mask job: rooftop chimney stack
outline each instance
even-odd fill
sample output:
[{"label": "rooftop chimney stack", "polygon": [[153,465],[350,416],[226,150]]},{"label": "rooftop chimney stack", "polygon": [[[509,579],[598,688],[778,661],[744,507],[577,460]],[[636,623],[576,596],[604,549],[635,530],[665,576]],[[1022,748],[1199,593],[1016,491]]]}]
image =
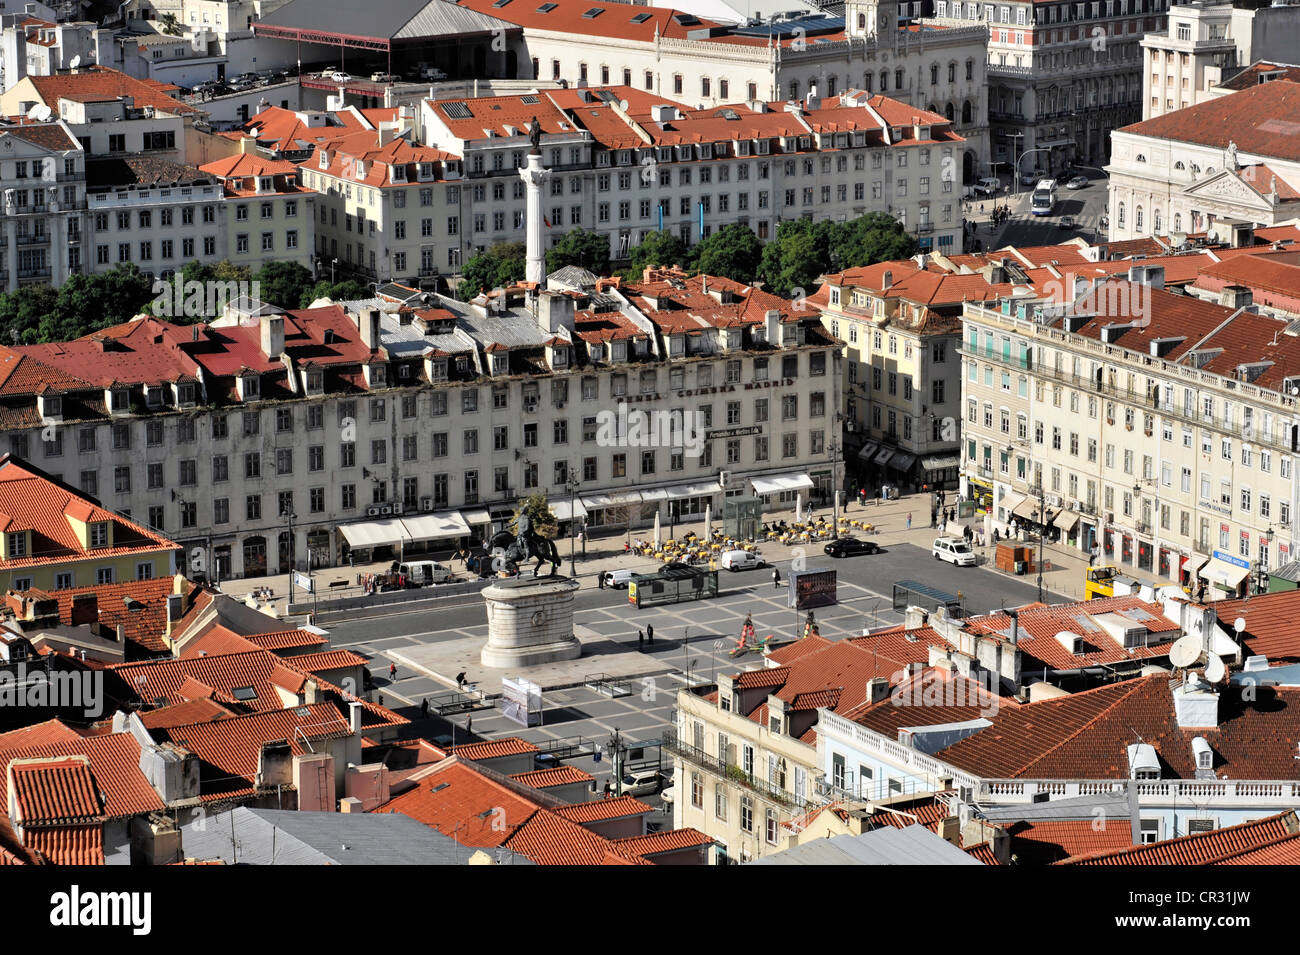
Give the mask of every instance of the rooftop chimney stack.
[{"label": "rooftop chimney stack", "polygon": [[381,311],[377,308],[369,308],[362,311],[358,316],[359,330],[362,342],[369,350],[374,351],[380,346],[380,331]]},{"label": "rooftop chimney stack", "polygon": [[278,360],[284,351],[285,336],[284,327],[284,319],[282,315],[262,315],[260,321],[261,352],[270,360]]}]

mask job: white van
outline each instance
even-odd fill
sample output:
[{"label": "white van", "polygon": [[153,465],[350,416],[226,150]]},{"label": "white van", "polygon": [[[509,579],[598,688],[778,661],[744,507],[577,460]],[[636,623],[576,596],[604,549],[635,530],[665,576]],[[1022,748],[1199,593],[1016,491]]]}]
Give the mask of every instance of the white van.
[{"label": "white van", "polygon": [[976,564],[976,556],[964,539],[955,537],[942,537],[935,539],[932,548],[932,554],[935,559],[944,560],[958,566],[972,566]]},{"label": "white van", "polygon": [[405,575],[411,585],[420,586],[449,582],[455,577],[450,569],[434,561],[422,561],[418,562],[399,564],[399,573]]},{"label": "white van", "polygon": [[604,587],[609,588],[618,589],[627,587],[636,571],[629,569],[616,569],[618,570],[606,571],[603,576],[604,580]]},{"label": "white van", "polygon": [[764,565],[764,561],[755,553],[743,550],[733,550],[722,553],[719,563],[722,568],[733,571],[739,571],[759,568]]}]

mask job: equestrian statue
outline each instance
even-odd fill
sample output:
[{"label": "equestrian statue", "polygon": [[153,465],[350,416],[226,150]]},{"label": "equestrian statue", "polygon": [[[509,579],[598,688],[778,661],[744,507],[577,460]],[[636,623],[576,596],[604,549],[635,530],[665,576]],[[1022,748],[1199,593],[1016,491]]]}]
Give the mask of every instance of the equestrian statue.
[{"label": "equestrian statue", "polygon": [[540,576],[541,565],[549,561],[552,565],[550,576],[555,576],[561,564],[561,558],[554,542],[533,530],[527,514],[521,512],[517,519],[517,529],[514,535],[504,529],[491,537],[489,548],[493,556],[492,564],[493,570],[499,573],[504,572],[512,576],[519,574],[519,564],[535,558],[538,562],[534,570],[534,577]]}]

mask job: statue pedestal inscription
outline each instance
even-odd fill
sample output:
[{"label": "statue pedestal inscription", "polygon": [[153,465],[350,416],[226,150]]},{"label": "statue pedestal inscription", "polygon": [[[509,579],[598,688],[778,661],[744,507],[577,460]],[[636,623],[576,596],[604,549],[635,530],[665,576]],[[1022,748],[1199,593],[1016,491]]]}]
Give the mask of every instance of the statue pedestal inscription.
[{"label": "statue pedestal inscription", "polygon": [[573,631],[573,599],[579,587],[578,582],[567,578],[517,578],[497,582],[483,590],[488,622],[488,640],[481,652],[481,664],[494,668],[519,668],[578,658],[583,650]]}]

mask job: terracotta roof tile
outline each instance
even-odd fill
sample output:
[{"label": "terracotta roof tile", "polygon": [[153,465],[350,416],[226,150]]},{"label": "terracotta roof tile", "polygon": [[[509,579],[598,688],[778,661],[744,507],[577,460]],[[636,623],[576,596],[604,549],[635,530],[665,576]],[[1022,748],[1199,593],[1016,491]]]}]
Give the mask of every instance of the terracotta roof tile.
[{"label": "terracotta roof tile", "polygon": [[644,858],[648,858],[659,854],[697,847],[705,847],[713,844],[714,840],[706,834],[693,829],[680,829],[676,830],[663,830],[641,836],[626,837],[613,840],[615,846],[619,852]]},{"label": "terracotta roof tile", "polygon": [[83,756],[65,756],[9,762],[11,797],[17,813],[16,818],[23,826],[82,823],[99,817],[101,809],[88,759]]},{"label": "terracotta roof tile", "polygon": [[557,807],[555,813],[573,822],[581,824],[631,816],[648,815],[656,812],[654,808],[629,795],[625,795],[606,799],[600,799],[589,802]]},{"label": "terracotta roof tile", "polygon": [[27,846],[56,865],[105,865],[103,832],[101,824],[89,824],[80,826],[37,829],[26,831]]},{"label": "terracotta roof tile", "polygon": [[200,111],[168,95],[180,91],[174,85],[152,80],[137,79],[114,69],[100,66],[92,66],[73,73],[28,77],[45,104],[57,110],[59,98],[63,98],[85,103],[112,101],[124,96],[132,97],[135,108],[150,107],[177,115],[194,114]]},{"label": "terracotta roof tile", "polygon": [[593,778],[590,774],[575,767],[566,765],[557,767],[536,770],[520,773],[512,774],[511,778],[532,788],[541,789],[579,784],[589,784]]},{"label": "terracotta roof tile", "polygon": [[1270,82],[1121,128],[1117,132],[1165,140],[1226,148],[1231,140],[1241,152],[1255,156],[1300,161],[1300,130],[1294,119],[1300,112],[1300,85],[1290,82]]},{"label": "terracotta roof tile", "polygon": [[[102,813],[108,817],[131,816],[163,809],[163,803],[140,769],[140,746],[130,733],[107,734],[10,750],[0,753],[0,765],[7,765],[15,759],[44,758],[84,755],[88,760],[96,791],[104,794]],[[0,775],[0,804],[8,805],[8,786],[6,773]]]},{"label": "terracotta roof tile", "polygon": [[520,738],[511,737],[503,739],[456,745],[450,752],[464,760],[486,760],[515,755],[520,755],[539,752],[537,746]]},{"label": "terracotta roof tile", "polygon": [[1297,853],[1296,837],[1300,830],[1300,822],[1292,809],[1280,814],[1204,833],[1198,833],[1150,844],[1095,852],[1066,859],[1060,865],[1194,865],[1231,864],[1233,860],[1273,847],[1294,858]]}]

